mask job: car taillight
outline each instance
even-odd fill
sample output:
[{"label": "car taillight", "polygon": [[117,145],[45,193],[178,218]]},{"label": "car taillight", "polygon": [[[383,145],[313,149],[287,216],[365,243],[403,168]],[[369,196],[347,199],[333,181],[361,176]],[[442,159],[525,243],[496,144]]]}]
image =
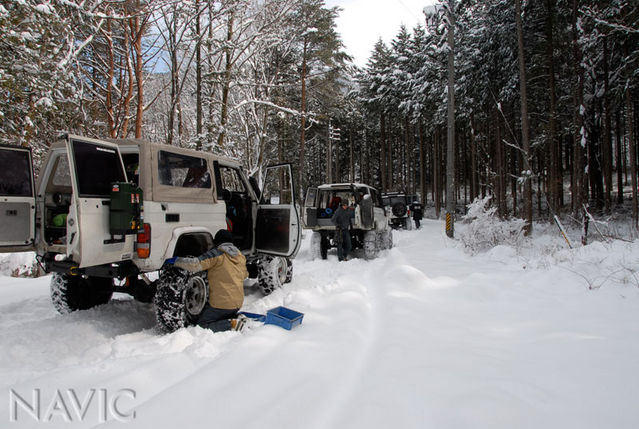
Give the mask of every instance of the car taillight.
[{"label": "car taillight", "polygon": [[151,234],[151,228],[150,224],[146,223],[143,226],[142,231],[137,233],[136,250],[138,258],[147,258],[150,256]]}]

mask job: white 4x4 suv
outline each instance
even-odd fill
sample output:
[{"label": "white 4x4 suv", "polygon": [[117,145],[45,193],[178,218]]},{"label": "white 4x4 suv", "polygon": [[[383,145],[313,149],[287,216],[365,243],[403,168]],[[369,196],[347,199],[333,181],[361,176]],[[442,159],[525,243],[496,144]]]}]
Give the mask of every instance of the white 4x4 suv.
[{"label": "white 4x4 suv", "polygon": [[[155,300],[158,324],[166,330],[171,331],[194,322],[208,300],[207,276],[202,273],[190,274],[175,268],[161,269],[165,260],[174,256],[198,256],[213,246],[213,238],[219,229],[231,230],[235,243],[247,258],[247,267],[252,277],[257,277],[263,292],[269,293],[291,279],[293,259],[299,249],[301,232],[298,213],[293,200],[294,193],[291,166],[284,164],[267,168],[261,191],[254,179],[248,177],[237,162],[207,153],[133,140],[110,142],[69,135],[52,144],[34,185],[30,149],[14,146],[0,146],[0,250],[6,252],[35,250],[39,261],[47,272],[54,272],[51,283],[51,294],[54,306],[61,313],[90,308],[108,301],[114,291],[129,293],[141,301]],[[151,281],[145,274],[159,270],[159,280]]]},{"label": "white 4x4 suv", "polygon": [[375,188],[364,184],[342,183],[340,184],[327,184],[307,189],[304,208],[304,214],[305,228],[314,231],[311,238],[311,251],[314,257],[327,259],[328,249],[338,245],[335,225],[331,221],[332,216],[342,202],[346,202],[350,206],[355,206],[355,216],[351,223],[349,230],[353,249],[363,249],[364,257],[370,259],[376,258],[380,250],[389,249],[393,246],[392,232],[389,226],[387,214],[379,194]]}]

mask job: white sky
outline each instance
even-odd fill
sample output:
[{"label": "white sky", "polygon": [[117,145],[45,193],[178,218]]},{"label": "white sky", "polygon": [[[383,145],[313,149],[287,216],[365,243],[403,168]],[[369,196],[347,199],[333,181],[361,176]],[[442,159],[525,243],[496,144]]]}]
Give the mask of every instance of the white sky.
[{"label": "white sky", "polygon": [[424,23],[424,16],[422,12],[424,7],[436,3],[436,0],[325,0],[327,7],[339,6],[342,10],[337,20],[338,30],[346,47],[346,52],[352,56],[355,64],[359,66],[364,66],[372,51],[374,45],[380,37],[388,44],[397,35],[402,24],[406,25],[409,31],[419,23]]}]

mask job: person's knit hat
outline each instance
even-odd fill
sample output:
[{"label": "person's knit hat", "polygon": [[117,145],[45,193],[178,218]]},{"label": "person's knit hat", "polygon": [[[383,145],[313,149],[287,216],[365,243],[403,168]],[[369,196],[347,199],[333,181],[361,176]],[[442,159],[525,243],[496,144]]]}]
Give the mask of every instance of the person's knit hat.
[{"label": "person's knit hat", "polygon": [[221,244],[224,243],[232,243],[233,237],[231,232],[227,230],[219,230],[216,234],[214,238],[214,243],[216,246]]}]

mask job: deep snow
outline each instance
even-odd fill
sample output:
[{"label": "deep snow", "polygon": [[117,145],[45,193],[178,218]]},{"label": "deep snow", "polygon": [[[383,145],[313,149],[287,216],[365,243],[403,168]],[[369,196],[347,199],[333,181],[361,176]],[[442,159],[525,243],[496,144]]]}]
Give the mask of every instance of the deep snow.
[{"label": "deep snow", "polygon": [[[303,324],[291,331],[259,324],[242,333],[230,332],[216,334],[193,326],[165,336],[155,333],[153,307],[119,296],[105,306],[64,316],[55,313],[48,296],[49,277],[28,280],[0,276],[0,381],[1,389],[0,426],[9,428],[54,427],[150,427],[299,428],[634,428],[639,425],[639,242],[597,243],[571,250],[565,248],[559,237],[541,236],[518,250],[503,246],[473,257],[444,236],[442,222],[425,221],[421,230],[395,233],[395,247],[372,262],[357,258],[341,264],[331,252],[327,261],[309,259],[308,236],[296,261],[293,283],[265,298],[249,286],[244,310],[261,313],[280,304],[305,313]],[[38,388],[40,395],[40,423],[22,407],[16,405],[16,394],[32,405]],[[127,424],[114,420],[111,408],[105,413],[100,401],[114,399]]]}]

